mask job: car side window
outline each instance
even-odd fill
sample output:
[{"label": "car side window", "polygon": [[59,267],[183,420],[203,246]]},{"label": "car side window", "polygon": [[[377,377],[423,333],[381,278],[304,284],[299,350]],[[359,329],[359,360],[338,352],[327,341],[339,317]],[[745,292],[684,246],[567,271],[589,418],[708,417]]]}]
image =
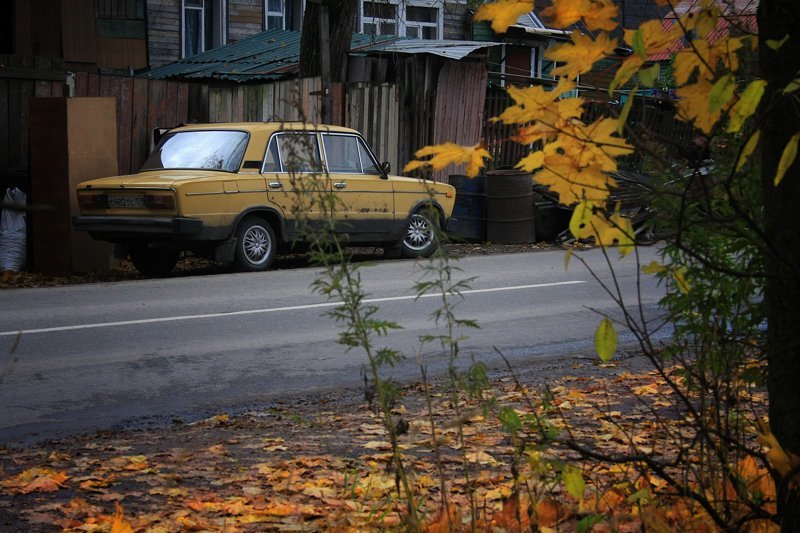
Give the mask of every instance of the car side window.
[{"label": "car side window", "polygon": [[352,136],[329,134],[323,134],[323,141],[328,171],[332,173],[353,173],[362,174],[362,168],[359,157],[357,141],[356,137]]},{"label": "car side window", "polygon": [[376,165],[376,164],[369,151],[365,145],[362,139],[358,139],[359,153],[362,165],[363,171],[366,174],[382,174]]},{"label": "car side window", "polygon": [[270,140],[265,158],[263,173],[274,172],[276,173],[281,171],[280,160],[278,154],[278,148],[277,137],[273,136]]},{"label": "car side window", "polygon": [[322,172],[322,167],[320,154],[316,134],[312,133],[282,133],[277,136],[277,144],[281,167],[281,172]]}]

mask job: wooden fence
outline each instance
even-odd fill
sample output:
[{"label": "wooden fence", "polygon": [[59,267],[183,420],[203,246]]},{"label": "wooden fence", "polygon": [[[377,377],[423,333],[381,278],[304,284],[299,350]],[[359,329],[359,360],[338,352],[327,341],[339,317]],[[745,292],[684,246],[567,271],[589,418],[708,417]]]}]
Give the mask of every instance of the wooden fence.
[{"label": "wooden fence", "polygon": [[347,95],[347,109],[345,125],[361,132],[373,149],[381,162],[386,161],[390,162],[393,173],[399,173],[404,162],[400,160],[399,143],[399,138],[401,134],[398,89],[396,85],[387,83],[375,85],[360,83],[349,87]]}]

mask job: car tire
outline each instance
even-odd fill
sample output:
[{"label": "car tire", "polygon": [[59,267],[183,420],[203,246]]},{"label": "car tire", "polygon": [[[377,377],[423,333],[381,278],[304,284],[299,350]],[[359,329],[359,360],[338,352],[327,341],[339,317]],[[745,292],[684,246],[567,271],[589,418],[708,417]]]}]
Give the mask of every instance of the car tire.
[{"label": "car tire", "polygon": [[237,267],[243,271],[263,271],[269,269],[273,262],[276,254],[276,247],[277,243],[274,231],[268,222],[257,216],[248,216],[239,223],[236,232],[236,241],[234,258]]},{"label": "car tire", "polygon": [[438,237],[439,217],[429,211],[419,211],[410,217],[400,245],[400,249],[402,256],[410,258],[423,258],[428,257],[438,248]]},{"label": "car tire", "polygon": [[137,271],[144,275],[149,276],[159,277],[168,275],[174,268],[178,260],[179,252],[176,250],[153,248],[149,248],[144,244],[130,245],[129,255],[132,262]]}]

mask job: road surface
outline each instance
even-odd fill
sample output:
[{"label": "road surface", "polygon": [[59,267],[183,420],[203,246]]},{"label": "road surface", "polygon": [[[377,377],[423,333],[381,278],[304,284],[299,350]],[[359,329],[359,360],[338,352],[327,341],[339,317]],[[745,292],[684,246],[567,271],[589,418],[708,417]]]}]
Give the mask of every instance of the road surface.
[{"label": "road surface", "polygon": [[[360,384],[364,353],[337,345],[338,325],[324,313],[336,305],[309,289],[320,269],[305,269],[148,280],[0,291],[0,443],[35,441],[142,421],[142,417],[158,420],[221,412],[237,406],[262,404],[279,396]],[[563,250],[467,257],[457,262],[462,278],[474,278],[455,310],[459,317],[477,320],[481,330],[464,330],[463,359],[475,358],[499,367],[495,346],[518,365],[533,358],[591,354],[594,332],[600,319],[593,310],[620,316],[615,304],[574,256],[566,272]],[[394,378],[418,379],[419,335],[438,334],[430,314],[441,304],[438,297],[416,299],[412,285],[423,275],[414,261],[381,261],[361,269],[364,289],[381,310],[379,316],[400,323],[404,328],[379,341],[402,351],[409,358],[392,371]],[[643,312],[650,318],[659,314],[656,305],[663,291],[651,279],[638,277],[635,257],[619,261],[613,251],[612,263],[628,303],[635,307],[640,293]],[[605,283],[613,281],[601,250],[576,253],[590,263]],[[427,345],[421,354],[432,375],[445,369],[446,359],[436,345]],[[639,249],[641,265],[656,257],[656,248]]]}]

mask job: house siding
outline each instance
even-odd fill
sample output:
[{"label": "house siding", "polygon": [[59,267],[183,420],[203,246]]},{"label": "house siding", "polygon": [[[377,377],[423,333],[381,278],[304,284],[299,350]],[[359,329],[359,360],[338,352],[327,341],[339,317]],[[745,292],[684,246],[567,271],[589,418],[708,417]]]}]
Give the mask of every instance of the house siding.
[{"label": "house siding", "polygon": [[234,43],[239,41],[263,30],[263,18],[264,0],[228,0],[228,34],[227,43]]},{"label": "house siding", "polygon": [[149,39],[149,63],[151,67],[161,66],[176,61],[180,58],[180,48],[181,44],[180,35],[181,22],[180,9],[180,0],[147,0],[147,20]]},{"label": "house siding", "polygon": [[445,2],[443,12],[443,38],[451,40],[471,40],[471,28],[470,15],[467,5],[462,3]]}]

